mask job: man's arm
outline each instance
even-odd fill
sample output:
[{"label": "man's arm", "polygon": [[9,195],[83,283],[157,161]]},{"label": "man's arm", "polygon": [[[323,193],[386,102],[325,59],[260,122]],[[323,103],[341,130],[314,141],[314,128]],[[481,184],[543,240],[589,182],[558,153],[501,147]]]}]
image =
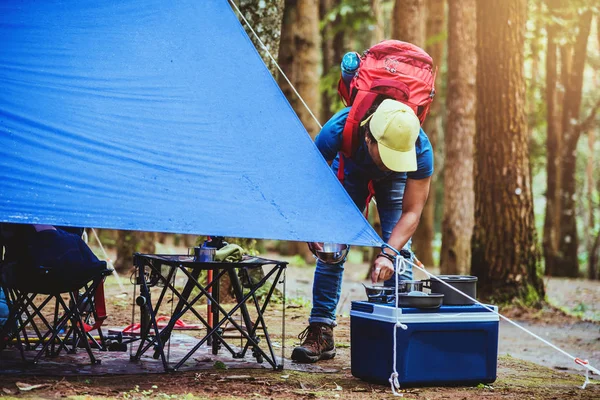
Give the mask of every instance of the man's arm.
[{"label": "man's arm", "polygon": [[395,226],[388,241],[388,244],[398,250],[402,249],[416,230],[430,190],[431,177],[419,180],[411,179],[407,179],[403,201],[403,209],[401,217]]},{"label": "man's arm", "polygon": [[[414,233],[417,227],[430,189],[431,177],[427,178],[418,180],[414,179],[407,179],[403,201],[403,209],[401,217],[393,229],[387,244],[398,250],[402,249]],[[386,280],[392,277],[394,272],[392,262],[384,257],[378,257],[375,262],[373,272],[371,277],[373,282]]]}]

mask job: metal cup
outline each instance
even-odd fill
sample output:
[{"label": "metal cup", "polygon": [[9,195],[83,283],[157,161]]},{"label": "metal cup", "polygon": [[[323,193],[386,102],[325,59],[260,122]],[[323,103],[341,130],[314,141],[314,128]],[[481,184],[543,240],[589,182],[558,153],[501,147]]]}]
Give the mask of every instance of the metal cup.
[{"label": "metal cup", "polygon": [[202,246],[204,247],[194,247],[194,260],[198,262],[210,262],[214,261],[215,254],[216,252],[216,248],[210,247],[206,247]]}]

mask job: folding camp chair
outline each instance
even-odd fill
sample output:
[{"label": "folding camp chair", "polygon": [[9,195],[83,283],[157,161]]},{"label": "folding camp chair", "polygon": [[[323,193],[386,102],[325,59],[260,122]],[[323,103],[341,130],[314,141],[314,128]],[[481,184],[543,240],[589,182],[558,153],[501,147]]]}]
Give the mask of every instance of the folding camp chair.
[{"label": "folding camp chair", "polygon": [[4,224],[0,228],[0,238],[3,238],[7,257],[0,265],[0,282],[6,295],[9,306],[9,316],[0,333],[0,349],[14,343],[21,350],[21,356],[25,359],[24,350],[39,350],[32,361],[37,362],[42,355],[56,356],[63,350],[73,352],[80,345],[85,347],[92,363],[97,362],[91,351],[90,340],[95,347],[102,348],[104,341],[100,330],[100,343],[92,337],[91,331],[99,329],[106,316],[103,294],[103,283],[106,276],[112,272],[103,261],[99,261],[79,236],[79,232],[72,233],[51,227],[30,225],[13,225]]},{"label": "folding camp chair", "polygon": [[[9,282],[2,282],[3,289],[6,293],[10,311],[8,319],[0,335],[3,339],[0,349],[10,344],[14,344],[19,348],[23,360],[27,361],[24,350],[38,350],[32,362],[36,364],[43,355],[55,357],[63,350],[73,354],[80,345],[85,348],[92,364],[100,363],[92,352],[92,346],[103,350],[105,349],[101,326],[106,316],[103,295],[103,281],[113,270],[105,268],[97,273],[90,281],[81,287],[66,288],[55,291],[32,291],[25,285],[20,285]],[[99,341],[91,335],[94,330],[98,331]]]}]

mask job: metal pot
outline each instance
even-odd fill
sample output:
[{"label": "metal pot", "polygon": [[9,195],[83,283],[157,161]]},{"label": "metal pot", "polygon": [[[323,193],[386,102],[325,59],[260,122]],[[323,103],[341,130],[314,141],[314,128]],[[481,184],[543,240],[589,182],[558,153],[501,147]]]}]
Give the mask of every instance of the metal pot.
[{"label": "metal pot", "polygon": [[398,288],[400,293],[406,293],[414,291],[416,291],[423,292],[424,282],[419,280],[400,280],[398,283]]},{"label": "metal pot", "polygon": [[[436,279],[433,278],[426,281],[427,283],[426,287],[430,288],[432,293],[439,293],[444,294],[443,305],[471,305],[475,302],[445,285]],[[475,299],[476,297],[476,285],[478,278],[474,276],[452,275],[439,275],[437,278],[467,295]]]},{"label": "metal pot", "polygon": [[389,303],[394,302],[395,298],[395,290],[393,287],[389,287],[378,285],[368,286],[363,284],[369,302],[378,303]]},{"label": "metal pot", "polygon": [[400,307],[421,308],[436,308],[440,307],[443,301],[445,296],[443,294],[435,293],[426,294],[423,296],[416,296],[406,293],[398,293],[398,304]]}]

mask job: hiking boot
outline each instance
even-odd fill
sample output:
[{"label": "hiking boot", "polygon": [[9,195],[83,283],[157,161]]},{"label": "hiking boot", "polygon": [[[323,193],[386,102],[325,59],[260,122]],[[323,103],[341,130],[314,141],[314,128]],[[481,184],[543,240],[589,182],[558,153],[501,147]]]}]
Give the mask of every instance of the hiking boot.
[{"label": "hiking boot", "polygon": [[312,363],[324,359],[333,359],[336,353],[333,334],[333,327],[323,323],[311,323],[307,328],[298,335],[298,338],[303,341],[300,346],[295,348],[292,353],[292,360],[301,363]]}]

